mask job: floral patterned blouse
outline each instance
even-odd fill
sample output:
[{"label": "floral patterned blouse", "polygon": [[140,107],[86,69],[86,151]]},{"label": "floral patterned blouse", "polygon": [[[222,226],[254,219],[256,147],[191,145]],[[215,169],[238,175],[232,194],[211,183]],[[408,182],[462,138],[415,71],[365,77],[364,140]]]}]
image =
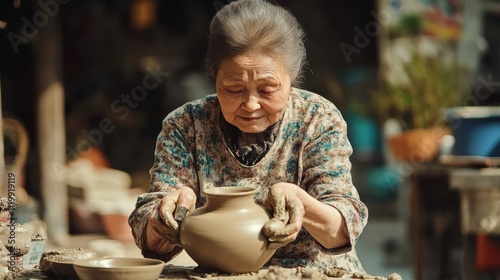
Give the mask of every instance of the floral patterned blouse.
[{"label": "floral patterned blouse", "polygon": [[252,166],[245,165],[239,162],[229,148],[219,126],[220,106],[216,95],[210,95],[202,99],[187,103],[172,112],[164,119],[162,129],[157,140],[154,163],[150,171],[151,181],[149,192],[139,196],[135,209],[128,219],[136,242],[145,257],[152,257],[168,261],[181,252],[182,248],[177,247],[166,255],[159,256],[145,248],[142,237],[146,223],[152,211],[164,195],[182,186],[192,187],[197,195],[196,208],[205,204],[203,189],[215,186],[254,186],[258,190],[254,197],[256,203],[263,205],[269,187],[278,182],[288,182],[298,185],[319,201],[337,208],[345,219],[350,239],[350,245],[341,248],[329,249],[323,247],[303,227],[296,240],[278,249],[267,265],[278,265],[284,267],[310,266],[325,269],[333,267],[343,267],[352,272],[365,272],[356,254],[354,246],[368,219],[368,208],[360,201],[358,193],[351,180],[351,165],[349,158],[352,152],[352,148],[347,138],[346,124],[337,108],[330,101],[314,93],[293,87],[275,139],[265,156]]}]

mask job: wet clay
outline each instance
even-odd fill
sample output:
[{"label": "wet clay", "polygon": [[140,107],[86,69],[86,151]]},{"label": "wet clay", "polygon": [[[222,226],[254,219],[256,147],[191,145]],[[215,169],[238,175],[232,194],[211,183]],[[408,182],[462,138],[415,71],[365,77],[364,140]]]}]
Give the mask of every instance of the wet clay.
[{"label": "wet clay", "polygon": [[393,273],[388,276],[388,280],[402,280],[402,277],[397,273]]},{"label": "wet clay", "polygon": [[5,211],[9,209],[9,205],[8,200],[6,197],[0,197],[0,211]]},{"label": "wet clay", "polygon": [[5,246],[10,253],[11,254],[15,256],[22,256],[28,253],[29,251],[29,246]]},{"label": "wet clay", "polygon": [[336,267],[332,267],[334,268],[330,268],[322,271],[329,277],[334,277],[338,278],[342,277],[347,274],[347,270],[343,268]]},{"label": "wet clay", "polygon": [[47,239],[47,237],[40,233],[35,233],[37,234],[32,235],[32,241],[36,241],[45,240]]},{"label": "wet clay", "polygon": [[[386,278],[381,276],[373,276],[368,274],[358,273],[349,273],[343,268],[335,267],[325,270],[314,268],[285,268],[274,266],[260,269],[258,272],[244,273],[239,274],[237,273],[230,274],[213,272],[207,273],[199,268],[190,266],[177,266],[166,264],[158,280],[184,280],[188,279],[193,280],[267,280],[298,279],[303,280],[311,279],[316,280],[333,279],[352,280],[359,279],[382,280],[402,280],[401,276],[395,272]],[[24,271],[16,274],[15,280],[45,279],[39,269],[30,271]]]},{"label": "wet clay", "polygon": [[266,222],[263,228],[263,231],[264,235],[269,236],[270,236],[274,233],[280,232],[284,231],[285,227],[285,223],[282,221],[276,218],[272,218],[269,222]]},{"label": "wet clay", "polygon": [[179,267],[170,265],[166,265],[164,270],[160,279],[178,279],[176,280],[185,279],[202,280],[206,279],[213,280],[276,280],[287,279],[295,280],[312,279],[316,280],[339,279],[347,279],[392,280],[400,280],[402,279],[400,275],[396,273],[391,274],[388,278],[380,276],[374,276],[364,273],[348,273],[346,269],[338,267],[330,268],[326,270],[315,268],[284,268],[276,266],[271,266],[263,268],[256,272],[246,273],[230,273],[204,272],[200,267]]},{"label": "wet clay", "polygon": [[386,280],[387,278],[380,276],[373,276],[369,274],[363,273],[353,273],[352,276],[353,279],[365,279],[382,280]]},{"label": "wet clay", "polygon": [[260,275],[258,279],[261,280],[296,279],[310,279],[327,280],[328,276],[325,275],[323,271],[315,268],[304,268],[284,269],[280,267],[274,266],[270,266],[266,274],[265,272]]},{"label": "wet clay", "polygon": [[39,263],[39,267],[43,274],[52,277],[56,276],[52,270],[50,264],[51,261],[57,262],[68,263],[72,263],[77,260],[82,260],[94,258],[97,256],[97,253],[91,250],[83,248],[70,248],[66,249],[44,252],[42,255]]},{"label": "wet clay", "polygon": [[6,246],[0,246],[0,260],[4,260],[3,259],[5,256],[6,258],[9,252],[5,247]]},{"label": "wet clay", "polygon": [[39,270],[37,269],[32,269],[30,270],[26,270],[20,271],[14,274],[10,274],[12,278],[9,279],[22,280],[43,279],[46,279],[45,275]]},{"label": "wet clay", "polygon": [[398,273],[394,273],[390,274],[387,278],[382,276],[375,276],[365,273],[353,273],[351,277],[353,279],[360,279],[379,280],[402,280],[402,278]]}]

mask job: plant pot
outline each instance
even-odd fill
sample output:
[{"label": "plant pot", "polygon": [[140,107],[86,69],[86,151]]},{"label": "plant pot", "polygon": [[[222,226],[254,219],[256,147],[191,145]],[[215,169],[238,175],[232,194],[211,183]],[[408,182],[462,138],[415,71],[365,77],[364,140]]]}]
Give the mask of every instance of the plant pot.
[{"label": "plant pot", "polygon": [[181,244],[191,258],[202,268],[208,271],[215,270],[230,273],[241,273],[256,272],[271,258],[275,251],[267,249],[267,240],[262,233],[263,225],[270,219],[270,215],[260,206],[255,203],[253,199],[256,190],[244,187],[216,187],[205,191],[207,202],[204,206],[195,210],[184,218],[180,227],[180,238]]},{"label": "plant pot", "polygon": [[451,133],[449,129],[440,127],[441,128],[421,129],[411,130],[392,136],[388,139],[390,148],[394,156],[398,161],[407,162],[428,162],[434,160],[439,153],[442,137]]}]

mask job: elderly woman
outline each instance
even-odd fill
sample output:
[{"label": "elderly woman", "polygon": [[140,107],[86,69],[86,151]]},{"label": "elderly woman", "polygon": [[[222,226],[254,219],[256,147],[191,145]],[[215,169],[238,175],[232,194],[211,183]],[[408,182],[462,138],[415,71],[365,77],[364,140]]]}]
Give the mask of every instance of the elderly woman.
[{"label": "elderly woman", "polygon": [[216,94],[186,104],[172,112],[165,118],[157,142],[149,192],[140,196],[135,209],[129,219],[136,242],[144,256],[169,261],[183,250],[179,243],[178,223],[188,211],[203,205],[205,201],[203,190],[213,186],[253,186],[258,190],[253,199],[259,204],[274,207],[282,202],[291,216],[284,231],[269,233],[269,245],[278,249],[268,264],[286,267],[308,266],[320,268],[343,267],[353,272],[364,271],[353,248],[367,221],[367,207],[361,202],[351,179],[349,158],[352,148],[346,136],[346,124],[339,111],[332,103],[318,95],[292,86],[297,84],[305,59],[304,34],[296,19],[286,10],[261,0],[240,0],[228,4],[215,15],[210,26],[209,44],[206,61],[209,70],[216,81]]}]

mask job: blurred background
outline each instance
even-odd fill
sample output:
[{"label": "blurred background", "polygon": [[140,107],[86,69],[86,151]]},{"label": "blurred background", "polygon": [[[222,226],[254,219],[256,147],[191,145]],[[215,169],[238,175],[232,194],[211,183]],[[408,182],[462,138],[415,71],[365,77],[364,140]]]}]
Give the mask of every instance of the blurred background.
[{"label": "blurred background", "polygon": [[[500,0],[430,0],[326,1],[275,0],[294,14],[305,30],[308,58],[302,88],[321,94],[338,106],[348,124],[348,135],[354,150],[351,160],[354,183],[370,211],[370,220],[357,246],[360,259],[369,273],[384,276],[396,271],[406,279],[497,279],[500,262],[495,236],[499,231],[494,220],[498,206],[493,202],[476,218],[473,206],[484,197],[492,198],[500,182],[498,173],[500,146]],[[3,159],[2,196],[7,196],[7,174],[16,174],[17,214],[20,223],[39,221],[48,234],[50,243],[66,246],[68,238],[81,237],[87,241],[100,237],[119,241],[132,254],[137,254],[125,219],[134,207],[136,195],[147,190],[156,139],[163,119],[169,112],[186,102],[215,92],[213,81],[203,67],[209,23],[214,14],[231,0],[178,1],[162,0],[9,0],[0,2],[0,90],[3,124]],[[482,196],[456,181],[483,182],[492,191]],[[401,147],[415,144],[399,144],[401,137],[426,144],[424,148],[411,146],[409,152],[400,152]],[[421,130],[432,130],[431,138],[421,138]],[[484,217],[491,221],[486,227]]]}]

